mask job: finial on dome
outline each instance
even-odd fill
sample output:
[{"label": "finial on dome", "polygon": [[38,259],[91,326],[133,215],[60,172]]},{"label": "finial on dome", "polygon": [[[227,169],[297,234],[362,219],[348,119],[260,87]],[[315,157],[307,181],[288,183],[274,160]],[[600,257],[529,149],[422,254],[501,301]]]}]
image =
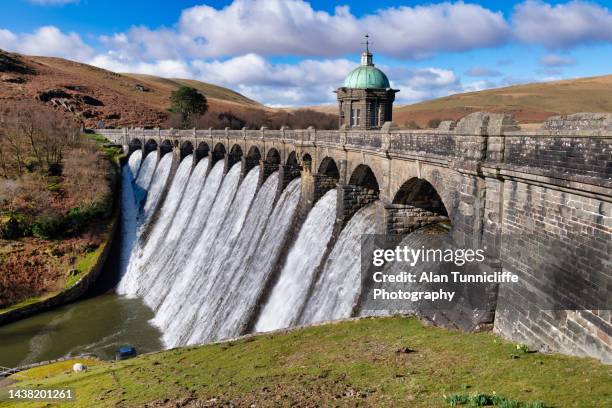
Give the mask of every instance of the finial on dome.
[{"label": "finial on dome", "polygon": [[367,33],[365,36],[366,41],[360,44],[365,45],[365,51],[362,53],[361,58],[361,65],[364,66],[372,66],[374,65],[372,61],[372,55],[369,51],[369,47],[370,43],[369,40],[369,36]]}]

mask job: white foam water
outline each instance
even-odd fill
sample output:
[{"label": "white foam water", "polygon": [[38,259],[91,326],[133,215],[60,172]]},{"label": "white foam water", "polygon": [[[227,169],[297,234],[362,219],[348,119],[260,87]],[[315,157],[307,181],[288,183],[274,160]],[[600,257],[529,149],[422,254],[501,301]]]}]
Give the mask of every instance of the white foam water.
[{"label": "white foam water", "polygon": [[364,234],[376,234],[382,232],[382,220],[380,216],[383,209],[380,202],[375,202],[360,209],[349,221],[340,234],[334,246],[327,259],[299,320],[299,324],[309,324],[324,321],[351,317],[360,297],[361,281],[361,239]]},{"label": "white foam water", "polygon": [[315,273],[322,260],[334,227],[336,211],[337,190],[331,189],[314,206],[306,219],[288,256],[279,278],[270,295],[255,325],[255,331],[268,331],[288,327],[296,323],[301,309],[306,300],[311,283],[315,277]]},{"label": "white foam water", "polygon": [[190,337],[188,343],[193,343],[237,336],[243,333],[256,312],[257,303],[265,289],[282,250],[282,243],[287,239],[300,197],[300,179],[294,180],[285,188],[273,209],[271,205],[279,181],[276,172],[266,182],[259,191],[247,218],[249,222],[244,227],[233,248],[232,254],[238,255],[225,264],[224,268],[233,271],[220,288],[214,301],[214,307],[202,310],[207,324],[199,325],[196,331]]},{"label": "white foam water", "polygon": [[[192,330],[193,316],[199,309],[202,298],[206,296],[206,288],[212,279],[210,269],[202,268],[210,258],[220,255],[214,252],[214,241],[219,234],[224,221],[228,218],[230,207],[239,185],[241,170],[241,164],[235,164],[224,178],[223,182],[217,194],[206,223],[192,251],[187,256],[183,264],[177,266],[176,273],[180,274],[180,279],[175,280],[170,291],[161,305],[153,322],[163,331],[163,339],[166,344],[176,344]],[[177,315],[186,316],[182,319],[175,319]]]}]

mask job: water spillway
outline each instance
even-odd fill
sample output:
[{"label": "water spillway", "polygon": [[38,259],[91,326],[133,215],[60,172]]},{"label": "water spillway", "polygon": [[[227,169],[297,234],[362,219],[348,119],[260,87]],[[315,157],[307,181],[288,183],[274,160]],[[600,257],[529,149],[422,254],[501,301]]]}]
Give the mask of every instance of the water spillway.
[{"label": "water spillway", "polygon": [[134,194],[136,205],[139,208],[143,206],[147,197],[148,190],[157,165],[157,156],[156,152],[151,152],[143,159],[133,184]]},{"label": "water spillway", "polygon": [[336,213],[337,190],[333,189],[325,194],[315,205],[309,214],[294,244],[289,253],[285,264],[280,274],[278,281],[272,290],[271,294],[264,307],[255,326],[255,331],[268,331],[288,327],[296,323],[299,316],[299,312],[306,299],[311,282],[315,277],[315,272],[322,260],[333,230]]},{"label": "water spillway", "polygon": [[[136,228],[126,272],[118,286],[118,293],[142,298],[155,314],[151,321],[161,332],[164,345],[170,347],[199,343],[234,337],[253,331],[264,331],[354,316],[360,310],[358,306],[361,292],[360,249],[362,235],[383,232],[382,204],[378,201],[362,208],[343,226],[336,221],[338,192],[334,187],[323,195],[310,210],[300,212],[302,182],[299,177],[291,181],[284,181],[282,172],[273,172],[262,182],[262,167],[256,166],[245,172],[246,162],[238,161],[228,169],[228,161],[218,160],[210,169],[210,157],[201,160],[193,167],[194,156],[189,155],[181,161],[173,177],[168,176],[170,160],[165,156],[157,164],[147,156],[138,169],[136,152],[126,167],[126,178],[136,171],[137,177],[128,186],[148,191],[139,201],[139,192],[127,193],[122,197],[136,208],[136,226],[149,224],[146,236],[141,235],[144,228]],[[163,189],[168,191],[164,200],[160,199]]]},{"label": "water spillway", "polygon": [[[164,341],[169,344],[174,344],[179,342],[173,342],[174,337],[181,339],[189,333],[193,313],[197,313],[201,299],[206,296],[207,286],[213,278],[210,269],[203,270],[199,267],[206,264],[208,259],[218,255],[212,252],[215,246],[214,242],[226,217],[237,190],[240,179],[241,166],[237,163],[223,179],[222,184],[218,190],[206,221],[196,240],[192,250],[189,254],[185,254],[184,263],[172,266],[179,268],[176,272],[180,278],[176,280],[168,294],[160,306],[154,322],[164,332]],[[182,319],[176,319],[177,314],[185,317]],[[220,161],[216,166],[224,165]]]},{"label": "water spillway", "polygon": [[250,321],[257,312],[256,306],[262,295],[281,254],[282,244],[288,237],[292,221],[297,209],[300,195],[300,179],[293,180],[284,190],[274,208],[272,208],[273,198],[279,182],[278,174],[274,173],[266,182],[259,191],[248,217],[254,221],[245,225],[243,232],[234,246],[234,251],[242,256],[228,264],[228,268],[244,272],[233,274],[215,308],[209,312],[212,328],[201,327],[189,338],[191,343],[204,340],[212,340],[233,337],[243,333]]},{"label": "water spillway", "polygon": [[362,208],[354,215],[340,234],[307,301],[299,320],[300,324],[309,324],[324,321],[351,317],[360,296],[361,280],[361,239],[364,234],[382,234],[381,203],[377,201]]}]

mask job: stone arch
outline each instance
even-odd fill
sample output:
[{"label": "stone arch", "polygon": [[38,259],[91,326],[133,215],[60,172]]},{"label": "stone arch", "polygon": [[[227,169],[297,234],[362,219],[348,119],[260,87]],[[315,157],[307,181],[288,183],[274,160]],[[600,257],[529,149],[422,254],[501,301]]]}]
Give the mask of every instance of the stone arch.
[{"label": "stone arch", "polygon": [[375,174],[372,170],[368,165],[360,164],[353,171],[351,175],[349,180],[349,184],[353,186],[358,186],[372,191],[377,195],[379,194],[380,190],[379,184]]},{"label": "stone arch", "polygon": [[164,140],[160,145],[160,156],[162,156],[172,151],[173,149],[173,144],[171,140]]},{"label": "stone arch", "polygon": [[128,154],[130,154],[137,150],[142,149],[142,144],[141,140],[137,139],[133,139],[129,142],[128,147]]},{"label": "stone arch", "polygon": [[288,156],[287,159],[286,164],[289,166],[294,167],[298,167],[298,164],[297,155],[295,151],[291,151]]},{"label": "stone arch", "polygon": [[180,146],[180,158],[181,160],[187,156],[191,154],[193,154],[194,150],[193,144],[189,141],[184,141]]},{"label": "stone arch", "polygon": [[287,185],[294,179],[300,177],[301,173],[300,168],[298,161],[296,151],[291,151],[287,158],[286,163],[283,167],[283,189]]},{"label": "stone arch", "polygon": [[225,146],[221,143],[217,143],[214,148],[212,152],[212,164],[214,165],[217,161],[221,160],[225,157],[226,151],[226,150]]},{"label": "stone arch", "polygon": [[242,148],[237,144],[236,144],[232,146],[228,155],[228,167],[230,168],[236,163],[241,161],[243,155]]},{"label": "stone arch", "polygon": [[312,156],[308,153],[307,153],[302,156],[302,165],[304,170],[308,172],[311,172],[312,170]]},{"label": "stone arch", "polygon": [[336,183],[339,180],[340,176],[339,170],[337,165],[334,159],[330,157],[325,157],[321,162],[319,166],[317,174],[320,176],[326,176],[335,179]]},{"label": "stone arch", "polygon": [[143,157],[145,156],[152,151],[158,150],[157,149],[158,145],[156,141],[153,139],[149,139],[145,144],[144,146]]},{"label": "stone arch", "polygon": [[334,159],[330,157],[325,157],[321,162],[318,169],[317,174],[314,175],[314,189],[313,202],[315,202],[331,189],[336,188],[340,178],[339,170]]},{"label": "stone arch", "polygon": [[352,172],[347,185],[340,185],[338,190],[342,198],[338,200],[343,204],[338,209],[338,218],[346,222],[361,208],[378,200],[380,195],[380,187],[376,176],[371,167],[365,164],[360,164]]},{"label": "stone arch", "polygon": [[245,169],[247,172],[253,168],[254,167],[258,165],[261,159],[261,154],[259,149],[256,145],[252,145],[249,149],[247,154],[245,158],[245,165],[246,169]]},{"label": "stone arch", "polygon": [[431,212],[441,216],[448,216],[448,211],[441,196],[433,185],[429,181],[417,177],[413,177],[403,183],[395,194],[393,198],[392,204],[398,204],[407,205]]},{"label": "stone arch", "polygon": [[265,161],[270,164],[278,166],[281,162],[281,156],[279,152],[276,148],[270,148],[267,153],[266,156]]},{"label": "stone arch", "polygon": [[210,151],[210,147],[209,146],[206,142],[203,141],[198,144],[197,150],[196,148],[195,153],[195,163],[196,163],[203,158],[208,156]]}]

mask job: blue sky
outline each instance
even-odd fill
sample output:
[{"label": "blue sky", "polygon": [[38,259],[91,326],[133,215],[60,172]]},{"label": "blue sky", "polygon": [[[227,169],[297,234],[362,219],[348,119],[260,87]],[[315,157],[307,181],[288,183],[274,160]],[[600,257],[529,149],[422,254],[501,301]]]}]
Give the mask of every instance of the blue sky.
[{"label": "blue sky", "polygon": [[528,82],[610,74],[612,63],[612,1],[483,1],[475,2],[361,1],[243,0],[219,1],[15,0],[2,2],[0,18],[0,48],[29,54],[65,57],[120,72],[138,72],[173,77],[189,77],[230,87],[264,103],[276,106],[293,106],[332,103],[335,97],[332,91],[358,62],[362,37],[367,32],[371,35],[376,64],[387,73],[393,86],[402,90],[398,95],[399,103],[409,103],[449,94]]}]

